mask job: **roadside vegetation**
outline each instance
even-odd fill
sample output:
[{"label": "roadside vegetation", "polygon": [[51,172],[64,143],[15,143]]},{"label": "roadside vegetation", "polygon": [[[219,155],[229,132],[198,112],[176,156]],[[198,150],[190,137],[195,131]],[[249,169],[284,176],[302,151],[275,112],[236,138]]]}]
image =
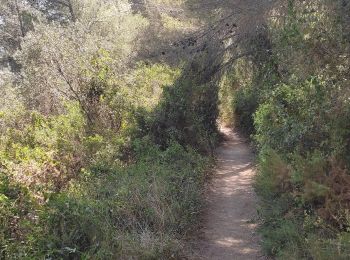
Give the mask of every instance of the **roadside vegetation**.
[{"label": "roadside vegetation", "polygon": [[134,10],[132,5],[126,1],[107,1],[102,5],[97,1],[1,1],[5,12],[0,27],[13,35],[3,34],[3,68],[1,72],[0,135],[0,259],[183,259],[189,251],[183,241],[198,227],[197,218],[201,209],[201,189],[212,160],[209,156],[217,139],[216,127],[215,90],[212,96],[210,85],[201,87],[194,76],[183,73],[188,64],[182,62],[171,66],[165,62],[142,59],[141,42],[152,21]]},{"label": "roadside vegetation", "polygon": [[256,189],[261,199],[260,208],[262,245],[265,252],[280,259],[350,259],[350,210],[349,139],[350,106],[349,99],[349,1],[291,1],[278,2],[268,13],[266,21],[242,48],[253,54],[236,61],[231,71],[227,72],[222,84],[221,97],[223,110],[222,117],[229,124],[235,123],[238,128],[251,137],[258,153],[258,166],[259,170],[256,180]]}]

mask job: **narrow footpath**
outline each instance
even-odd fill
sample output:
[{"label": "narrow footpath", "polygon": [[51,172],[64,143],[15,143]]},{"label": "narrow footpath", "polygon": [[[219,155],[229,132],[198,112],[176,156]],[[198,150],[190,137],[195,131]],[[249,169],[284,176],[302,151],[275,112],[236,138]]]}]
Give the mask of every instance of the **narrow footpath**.
[{"label": "narrow footpath", "polygon": [[246,142],[238,134],[227,128],[220,129],[225,136],[225,141],[217,150],[217,164],[211,184],[206,195],[207,204],[203,217],[203,226],[200,235],[200,239],[197,246],[195,259],[226,260],[238,260],[243,259],[247,260],[264,259],[259,248],[259,238],[256,232],[257,206],[257,199],[252,186],[255,172],[254,161],[254,157],[252,152]]}]

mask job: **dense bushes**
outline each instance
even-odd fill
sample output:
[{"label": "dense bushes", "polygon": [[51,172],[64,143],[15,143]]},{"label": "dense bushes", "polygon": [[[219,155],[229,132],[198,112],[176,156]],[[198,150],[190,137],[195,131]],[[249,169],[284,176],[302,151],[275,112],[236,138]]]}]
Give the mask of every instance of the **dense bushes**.
[{"label": "dense bushes", "polygon": [[260,229],[263,239],[263,247],[270,254],[282,259],[348,259],[350,255],[349,220],[350,201],[349,192],[349,128],[348,75],[345,71],[349,70],[348,57],[349,46],[346,40],[348,26],[344,20],[342,1],[320,1],[313,2],[288,1],[273,8],[264,28],[251,40],[249,45],[240,47],[253,50],[254,54],[236,63],[230,84],[235,86],[232,109],[239,126],[251,135],[259,151],[259,173],[256,180],[256,189],[261,198],[260,214],[263,222]]},{"label": "dense bushes", "polygon": [[269,253],[277,256],[282,259],[327,259],[331,256],[337,259],[348,259],[350,244],[348,229],[349,224],[347,191],[345,190],[349,179],[347,172],[335,165],[328,165],[328,163],[320,153],[316,153],[305,158],[298,156],[292,156],[287,163],[271,150],[260,154],[260,170],[256,182],[256,189],[261,198],[261,205],[260,214],[263,218],[263,225],[259,228],[263,238],[263,248]]},{"label": "dense bushes", "polygon": [[[55,108],[44,109],[51,105],[51,101],[34,99],[24,91],[25,85],[21,85],[18,92],[14,85],[10,85],[0,109],[0,258],[13,259],[61,258],[66,259],[113,259],[117,258],[126,259],[180,259],[186,256],[186,248],[181,241],[197,227],[196,218],[201,208],[200,194],[202,185],[210,160],[207,156],[212,151],[216,138],[217,95],[215,85],[197,83],[195,74],[191,79],[180,77],[181,67],[176,68],[163,64],[138,63],[123,77],[113,74],[111,52],[100,48],[93,56],[89,65],[93,69],[86,71],[79,66],[68,77],[83,76],[85,80],[70,89],[75,96],[57,98],[54,103]],[[41,103],[39,107],[33,108],[35,102]],[[8,102],[9,97],[17,102]]]},{"label": "dense bushes", "polygon": [[[91,128],[87,126],[87,121],[77,102],[67,102],[65,113],[48,117],[39,113],[24,110],[13,119],[11,115],[4,113],[2,117],[3,129],[1,143],[0,203],[1,219],[0,233],[2,257],[11,259],[52,257],[57,258],[82,258],[107,259],[135,257],[140,258],[182,258],[185,251],[181,241],[192,230],[196,228],[196,218],[200,209],[200,194],[206,168],[209,166],[209,161],[195,151],[196,146],[187,146],[186,139],[180,144],[170,136],[165,146],[160,147],[155,142],[156,135],[147,136],[148,128],[142,130],[143,125],[137,124],[137,119],[131,120],[132,113],[125,119],[128,125],[121,128],[120,132],[112,134],[106,130],[93,133]],[[151,110],[138,116],[153,118]],[[12,126],[7,122],[8,118],[17,122]],[[199,138],[201,133],[196,133],[195,138]]]},{"label": "dense bushes", "polygon": [[186,152],[183,147],[175,143],[163,152],[147,140],[140,140],[135,143],[135,151],[138,155],[136,164],[125,167],[111,167],[100,162],[84,172],[83,176],[79,180],[72,182],[69,189],[64,193],[54,196],[49,203],[50,213],[47,217],[48,227],[46,239],[51,239],[46,244],[46,249],[52,257],[91,257],[97,259],[109,259],[130,257],[145,258],[180,258],[183,250],[179,241],[182,238],[196,226],[194,220],[199,211],[200,205],[199,197],[201,183],[204,177],[203,172],[206,166],[206,161],[193,151]]},{"label": "dense bushes", "polygon": [[257,142],[262,146],[268,146],[278,151],[287,152],[296,151],[300,153],[305,153],[317,149],[322,149],[327,150],[326,146],[331,144],[322,142],[329,139],[329,125],[332,120],[331,114],[331,100],[328,99],[331,95],[330,86],[316,78],[313,78],[300,83],[296,82],[292,85],[283,84],[275,86],[274,90],[272,90],[270,98],[260,105],[256,111],[254,119],[257,133],[256,136]]},{"label": "dense bushes", "polygon": [[[137,59],[141,32],[148,26],[148,20],[132,8],[128,1],[107,1],[103,6],[97,1],[66,1],[73,4],[70,12],[50,3],[41,3],[42,10],[31,1],[21,3],[36,17],[32,30],[17,39],[21,44],[14,57],[19,70],[0,80],[3,91],[0,106],[0,258],[9,259],[86,259],[182,259],[187,250],[181,241],[197,226],[196,219],[201,207],[200,197],[202,182],[210,162],[207,155],[211,153],[216,139],[217,93],[216,85],[199,83],[197,72],[190,75],[186,72],[188,64],[169,65]],[[59,16],[45,19],[46,8]]]},{"label": "dense bushes", "polygon": [[[109,162],[97,162],[88,169],[83,170],[79,177],[69,183],[69,187],[62,192],[52,194],[43,205],[28,201],[31,195],[22,188],[17,189],[2,181],[2,210],[7,213],[2,216],[2,252],[3,256],[11,258],[32,257],[76,258],[89,257],[96,259],[112,259],[119,257],[157,258],[161,257],[172,258],[180,258],[184,250],[179,240],[196,227],[195,218],[200,208],[200,188],[208,162],[189,148],[186,152],[183,147],[175,143],[163,152],[147,139],[135,141],[134,147],[137,163],[127,166],[111,166]],[[17,225],[10,227],[5,226],[9,224]],[[18,203],[16,206],[9,203]],[[21,223],[12,223],[19,220]]]},{"label": "dense bushes", "polygon": [[183,144],[188,144],[196,148],[203,153],[211,153],[214,147],[217,137],[217,124],[216,120],[218,115],[217,98],[218,100],[216,85],[209,83],[200,85],[193,80],[185,78],[178,81],[178,83],[164,90],[164,98],[157,109],[153,120],[150,124],[151,133],[154,137],[156,143],[160,144],[162,147],[166,147],[170,141],[175,140]]},{"label": "dense bushes", "polygon": [[21,46],[15,56],[19,69],[18,74],[8,72],[9,77],[0,80],[3,91],[0,104],[0,259],[33,259],[44,258],[83,259],[87,258],[100,259],[168,259],[183,258],[186,252],[182,241],[196,226],[196,218],[201,206],[199,198],[205,171],[209,164],[208,154],[212,152],[216,131],[216,86],[201,84],[196,80],[197,75],[182,76],[184,65],[173,66],[147,61],[136,62],[140,33],[147,25],[147,20],[139,14],[134,13],[128,1],[107,1],[103,6],[97,1],[77,1],[74,7],[76,21],[64,20],[54,22],[48,21],[37,12],[38,22],[25,38],[20,38]]}]

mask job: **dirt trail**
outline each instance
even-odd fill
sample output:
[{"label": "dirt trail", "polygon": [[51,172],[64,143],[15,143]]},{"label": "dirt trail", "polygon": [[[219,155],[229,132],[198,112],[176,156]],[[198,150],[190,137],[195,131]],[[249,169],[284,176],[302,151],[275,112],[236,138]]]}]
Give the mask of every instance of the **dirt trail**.
[{"label": "dirt trail", "polygon": [[203,227],[201,233],[201,237],[197,247],[196,259],[225,260],[248,259],[246,260],[263,259],[262,254],[259,248],[259,239],[256,233],[256,224],[254,224],[254,219],[256,220],[257,199],[252,186],[253,179],[255,172],[253,161],[253,155],[248,146],[238,134],[227,128],[220,129],[224,134],[227,140],[217,150],[217,166],[207,196],[207,206],[203,218]]}]

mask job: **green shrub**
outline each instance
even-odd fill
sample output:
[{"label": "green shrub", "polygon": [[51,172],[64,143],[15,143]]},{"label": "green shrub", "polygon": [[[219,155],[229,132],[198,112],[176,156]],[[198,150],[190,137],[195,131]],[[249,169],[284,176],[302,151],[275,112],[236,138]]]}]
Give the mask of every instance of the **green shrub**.
[{"label": "green shrub", "polygon": [[254,124],[254,120],[253,116],[258,106],[258,99],[257,92],[254,88],[249,87],[245,88],[240,88],[235,94],[234,102],[233,107],[234,105],[235,118],[235,122],[238,127],[245,131],[248,136],[255,132]]},{"label": "green shrub", "polygon": [[[172,258],[181,258],[181,251],[182,247],[180,240],[196,227],[196,217],[199,213],[200,205],[200,192],[205,170],[209,163],[193,151],[185,151],[183,147],[175,143],[171,144],[165,151],[161,151],[156,146],[152,146],[148,140],[140,140],[135,142],[135,152],[137,156],[137,163],[125,167],[101,168],[101,164],[93,167],[85,173],[84,178],[71,184],[69,191],[60,195],[52,197],[48,206],[50,208],[47,220],[50,226],[50,245],[47,249],[51,257],[91,257],[97,259],[112,259],[116,257],[132,256],[145,259]],[[144,149],[148,147],[148,151]]]},{"label": "green shrub", "polygon": [[329,139],[329,127],[328,114],[330,101],[325,84],[317,79],[312,79],[297,85],[281,85],[276,87],[267,101],[260,105],[254,116],[256,131],[257,131],[256,138],[259,145],[272,147],[272,148],[285,153],[297,151],[304,153],[311,150],[324,148],[326,143],[322,141]]}]

